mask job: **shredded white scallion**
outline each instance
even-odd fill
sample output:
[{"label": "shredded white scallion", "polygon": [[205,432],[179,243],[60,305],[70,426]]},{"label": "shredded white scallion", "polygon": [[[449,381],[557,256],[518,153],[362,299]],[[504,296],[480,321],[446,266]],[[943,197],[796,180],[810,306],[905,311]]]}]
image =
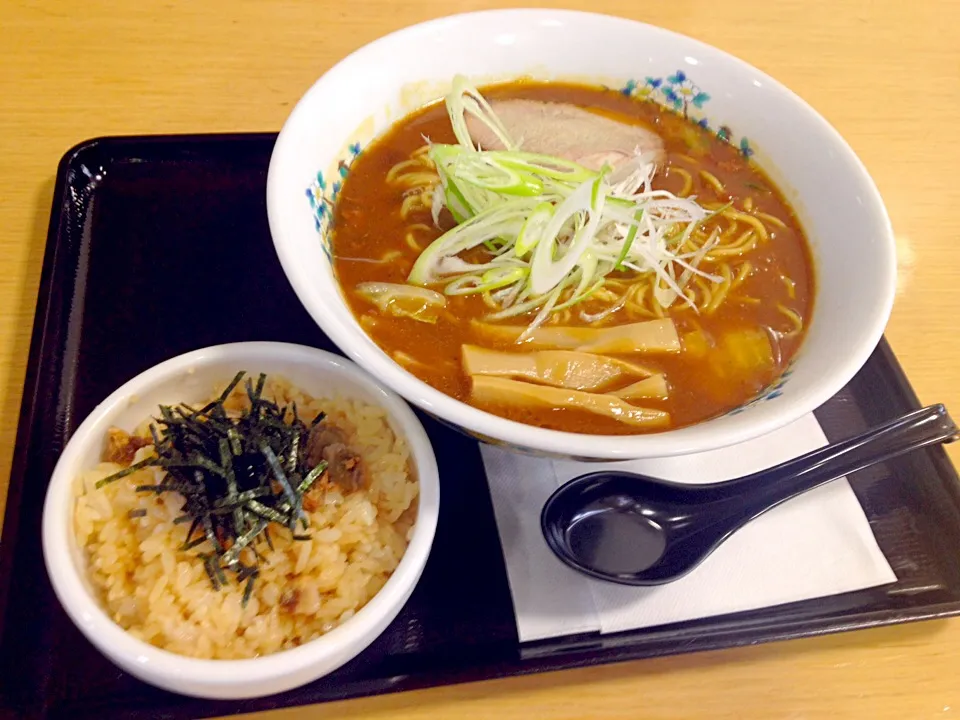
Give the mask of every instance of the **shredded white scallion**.
[{"label": "shredded white scallion", "polygon": [[[521,152],[481,93],[460,75],[445,101],[457,145],[429,143],[429,154],[441,181],[432,193],[431,211],[435,225],[446,208],[459,224],[443,234],[421,253],[407,281],[416,286],[441,285],[445,295],[480,293],[494,311],[487,319],[496,320],[537,311],[528,332],[542,324],[554,312],[578,304],[601,288],[610,272],[623,271],[655,275],[654,297],[666,309],[679,298],[693,306],[683,289],[694,276],[717,282],[722,279],[698,267],[718,240],[716,235],[694,253],[683,250],[695,228],[713,215],[690,197],[683,198],[651,186],[658,168],[653,156],[638,153],[612,170],[595,172],[566,159]],[[506,150],[483,150],[474,145],[465,120],[469,114],[496,134]],[[586,319],[600,319],[621,308],[627,296],[600,314],[582,315]],[[472,262],[459,257],[470,250]]]}]

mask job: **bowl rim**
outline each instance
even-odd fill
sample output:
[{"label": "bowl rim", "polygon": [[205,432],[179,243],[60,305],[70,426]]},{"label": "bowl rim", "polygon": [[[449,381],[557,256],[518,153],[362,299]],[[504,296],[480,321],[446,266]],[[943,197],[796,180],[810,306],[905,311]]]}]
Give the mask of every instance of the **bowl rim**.
[{"label": "bowl rim", "polygon": [[[608,460],[666,457],[707,451],[740,443],[768,434],[813,411],[841,390],[860,370],[879,343],[893,307],[896,285],[896,247],[891,221],[877,186],[861,160],[837,130],[807,102],[773,77],[732,54],[694,38],[667,29],[615,15],[563,9],[515,8],[474,11],[449,15],[402,28],[365,44],[331,67],[307,89],[289,115],[278,136],[269,163],[266,192],[268,219],[274,246],[288,280],[313,320],[350,358],[418,407],[490,442],[559,456]],[[883,232],[876,245],[884,254],[883,300],[871,307],[866,339],[854,348],[848,348],[828,378],[781,404],[782,412],[765,416],[751,423],[702,429],[713,417],[686,427],[638,435],[590,435],[542,428],[502,418],[449,396],[415,377],[386,355],[357,325],[339,319],[329,308],[311,308],[302,300],[309,283],[300,270],[293,243],[283,241],[304,232],[284,210],[289,204],[283,175],[292,158],[299,152],[298,135],[316,123],[307,115],[314,98],[322,92],[329,77],[350,71],[365,56],[396,43],[410,44],[421,36],[435,33],[451,26],[489,18],[501,19],[506,27],[522,22],[535,25],[553,21],[605,23],[631,27],[637,32],[658,35],[715,58],[753,77],[790,102],[798,116],[828,137],[834,150],[858,179],[865,198],[876,210]],[[353,315],[343,301],[343,312]]]},{"label": "bowl rim", "polygon": [[[419,419],[399,395],[377,383],[368,373],[345,358],[316,348],[289,343],[254,341],[208,346],[170,358],[139,373],[111,393],[79,425],[62,451],[47,488],[42,517],[42,549],[47,572],[57,597],[70,618],[91,643],[109,657],[119,656],[140,670],[140,676],[163,687],[176,688],[183,685],[214,690],[218,687],[269,683],[321,662],[326,657],[348,653],[338,666],[357,655],[378,636],[377,623],[399,611],[419,579],[431,549],[439,514],[439,476],[433,448]],[[69,513],[73,510],[70,494],[78,472],[78,457],[93,442],[101,442],[108,422],[120,408],[145,390],[176,380],[192,368],[225,363],[236,357],[239,364],[247,357],[280,357],[344,376],[369,391],[397,429],[404,434],[419,479],[418,519],[404,554],[385,584],[354,616],[321,637],[291,649],[254,658],[217,660],[186,657],[135,638],[113,621],[86,588],[71,553]],[[221,697],[183,689],[188,694]]]}]

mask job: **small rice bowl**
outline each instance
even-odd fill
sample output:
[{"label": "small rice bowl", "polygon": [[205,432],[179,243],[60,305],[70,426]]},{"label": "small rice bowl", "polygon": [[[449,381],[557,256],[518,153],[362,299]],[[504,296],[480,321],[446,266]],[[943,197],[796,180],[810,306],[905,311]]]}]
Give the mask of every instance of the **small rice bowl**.
[{"label": "small rice bowl", "polygon": [[[189,525],[172,523],[181,512],[183,498],[171,491],[160,495],[136,491],[137,485],[156,484],[164,471],[149,467],[97,489],[96,482],[120,470],[122,466],[108,461],[80,474],[75,483],[74,527],[77,543],[85,558],[88,579],[104,610],[119,626],[140,640],[181,655],[206,659],[237,659],[257,657],[289,649],[318,638],[352,617],[381,589],[400,562],[412,534],[419,487],[406,443],[393,432],[383,408],[345,397],[312,398],[280,378],[270,378],[263,395],[281,405],[296,404],[302,418],[322,412],[349,435],[350,446],[360,454],[367,471],[367,485],[349,493],[330,487],[309,513],[310,539],[296,542],[284,527],[272,532],[273,549],[259,544],[260,573],[247,604],[243,606],[244,583],[231,582],[215,591],[196,553],[210,551],[209,543],[183,551]],[[151,454],[153,445],[137,450],[134,462]],[[149,438],[149,418],[134,434]],[[230,402],[239,402],[236,392]]]}]

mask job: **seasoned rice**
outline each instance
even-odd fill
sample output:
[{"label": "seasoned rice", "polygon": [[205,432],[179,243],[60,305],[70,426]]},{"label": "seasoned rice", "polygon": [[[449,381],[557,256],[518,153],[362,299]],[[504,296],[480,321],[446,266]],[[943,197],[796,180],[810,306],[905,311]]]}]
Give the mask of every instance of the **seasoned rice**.
[{"label": "seasoned rice", "polygon": [[[182,552],[189,524],[173,525],[184,499],[172,491],[160,495],[135,491],[135,486],[158,483],[164,471],[150,467],[96,489],[95,483],[122,468],[106,461],[77,479],[74,527],[79,547],[85,551],[89,579],[107,613],[131,635],[172,652],[199,658],[234,659],[255,657],[295,647],[319,637],[353,616],[379,591],[396,568],[406,548],[413,525],[418,486],[406,442],[391,430],[384,409],[342,396],[315,400],[280,379],[269,379],[263,395],[282,405],[295,402],[301,417],[313,417],[320,411],[349,434],[350,446],[360,454],[367,470],[368,486],[345,495],[338,487],[329,488],[309,515],[311,540],[294,542],[288,529],[271,524],[274,550],[260,544],[260,574],[246,608],[242,607],[244,584],[233,581],[216,592],[196,554],[213,551],[209,543]],[[241,393],[235,392],[227,403],[237,409],[244,399]],[[152,445],[136,451],[137,462],[153,452]],[[149,419],[135,433],[149,438]],[[132,510],[147,511],[143,517],[129,517]]]}]

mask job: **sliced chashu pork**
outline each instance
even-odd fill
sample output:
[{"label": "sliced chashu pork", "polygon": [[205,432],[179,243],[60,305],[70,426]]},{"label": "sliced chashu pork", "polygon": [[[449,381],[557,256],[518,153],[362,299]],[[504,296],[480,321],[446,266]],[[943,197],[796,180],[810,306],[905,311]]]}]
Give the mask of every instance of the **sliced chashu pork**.
[{"label": "sliced chashu pork", "polygon": [[[600,170],[605,163],[614,168],[620,163],[639,153],[653,153],[659,161],[663,155],[663,141],[656,133],[641,126],[621,122],[567,103],[557,103],[520,99],[491,101],[491,108],[501,121],[509,136],[523,151],[559,157],[579,163],[593,170]],[[496,135],[482,122],[472,115],[467,115],[467,126],[474,143],[486,150],[504,149]]]}]

